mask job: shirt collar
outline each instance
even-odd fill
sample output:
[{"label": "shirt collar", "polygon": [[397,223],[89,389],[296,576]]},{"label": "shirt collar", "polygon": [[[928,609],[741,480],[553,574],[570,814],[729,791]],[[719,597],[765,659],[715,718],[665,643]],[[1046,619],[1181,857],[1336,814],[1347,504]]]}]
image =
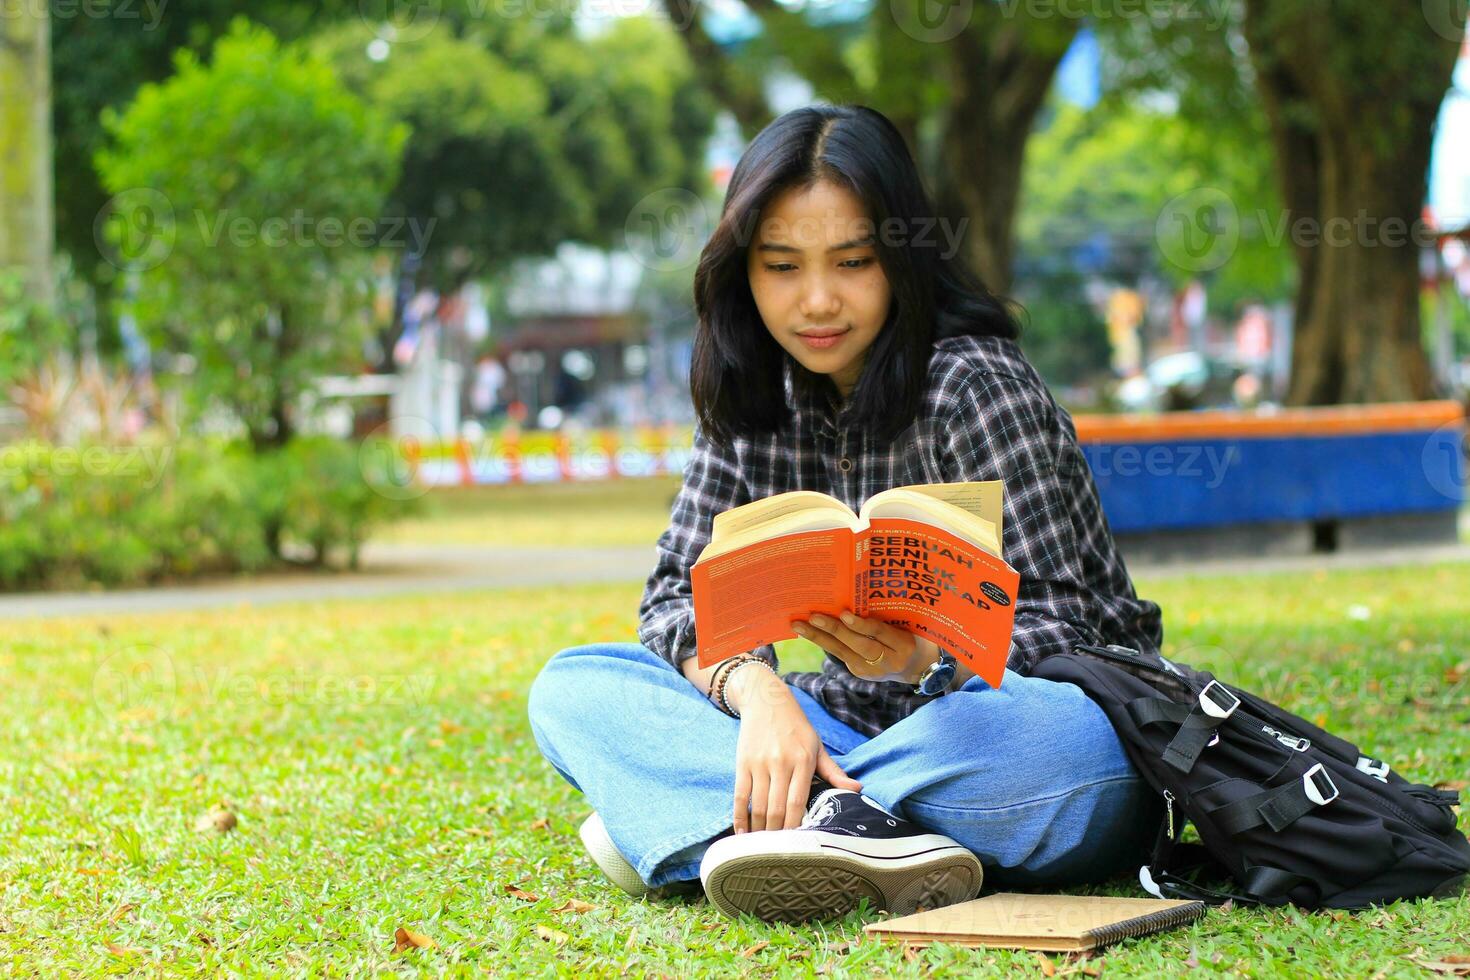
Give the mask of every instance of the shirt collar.
[{"label": "shirt collar", "polygon": [[792,363],[788,356],[783,362],[783,377],[788,403],[795,410],[810,421],[814,429],[833,436],[842,428],[846,428],[851,422],[851,402],[839,405],[835,400],[835,394],[829,398],[823,398],[820,393],[800,393],[796,391]]}]

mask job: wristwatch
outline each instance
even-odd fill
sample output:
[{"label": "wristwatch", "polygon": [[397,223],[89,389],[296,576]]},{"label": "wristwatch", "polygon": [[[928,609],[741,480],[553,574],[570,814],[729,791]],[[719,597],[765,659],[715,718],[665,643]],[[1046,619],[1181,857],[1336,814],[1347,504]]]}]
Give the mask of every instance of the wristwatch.
[{"label": "wristwatch", "polygon": [[926,668],[914,689],[915,695],[936,696],[948,688],[956,675],[956,661],[951,655],[941,649],[937,660]]}]

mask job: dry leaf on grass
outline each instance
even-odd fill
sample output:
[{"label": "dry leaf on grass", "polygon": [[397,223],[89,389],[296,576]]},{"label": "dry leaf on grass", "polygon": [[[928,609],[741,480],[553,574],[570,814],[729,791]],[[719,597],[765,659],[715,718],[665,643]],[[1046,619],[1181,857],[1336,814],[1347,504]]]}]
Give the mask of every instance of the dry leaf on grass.
[{"label": "dry leaf on grass", "polygon": [[234,813],[227,809],[220,808],[210,811],[197,819],[194,826],[195,831],[202,833],[213,832],[223,834],[234,830],[238,824],[238,819]]},{"label": "dry leaf on grass", "polygon": [[108,917],[108,923],[115,923],[137,907],[134,903],[123,903],[116,908]]},{"label": "dry leaf on grass", "polygon": [[436,947],[435,942],[430,938],[420,933],[399,926],[394,933],[395,943],[393,953],[399,953],[411,948],[418,948],[431,949]]},{"label": "dry leaf on grass", "polygon": [[596,906],[590,903],[573,898],[565,900],[561,905],[550,910],[554,913],[569,912],[574,912],[581,913],[595,910]]},{"label": "dry leaf on grass", "polygon": [[514,884],[510,884],[505,886],[504,890],[507,895],[522,901],[532,902],[539,901],[541,897],[535,893],[525,890]]},{"label": "dry leaf on grass", "polygon": [[764,949],[770,945],[770,941],[765,940],[754,943],[742,950],[738,955],[743,958],[749,958]]},{"label": "dry leaf on grass", "polygon": [[1041,971],[1044,976],[1050,977],[1056,975],[1056,966],[1050,957],[1043,953],[1037,953],[1036,956]]},{"label": "dry leaf on grass", "polygon": [[558,945],[563,945],[569,941],[570,937],[567,933],[559,931],[543,925],[536,925],[536,933],[538,937],[544,940],[552,942]]},{"label": "dry leaf on grass", "polygon": [[927,947],[928,943],[918,943],[905,941],[902,948],[904,959],[908,962],[917,962],[922,956],[922,952]]},{"label": "dry leaf on grass", "polygon": [[1434,960],[1428,960],[1410,957],[1415,962],[1426,969],[1442,974],[1454,976],[1470,976],[1470,955],[1453,954],[1444,956]]},{"label": "dry leaf on grass", "polygon": [[549,829],[549,819],[543,817],[535,821],[530,825],[530,829],[535,830],[542,830]]},{"label": "dry leaf on grass", "polygon": [[118,957],[125,957],[142,953],[141,949],[133,947],[125,947],[110,942],[106,944],[106,948],[111,955]]}]

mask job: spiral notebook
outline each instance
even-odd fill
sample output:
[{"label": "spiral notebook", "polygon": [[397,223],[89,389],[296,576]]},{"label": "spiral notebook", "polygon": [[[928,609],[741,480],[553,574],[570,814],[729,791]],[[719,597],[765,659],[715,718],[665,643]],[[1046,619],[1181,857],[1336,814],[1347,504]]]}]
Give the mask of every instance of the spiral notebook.
[{"label": "spiral notebook", "polygon": [[1158,932],[1190,923],[1205,914],[1206,904],[1199,901],[1077,895],[1059,895],[998,892],[978,899],[866,925],[864,931],[882,938],[915,942],[942,942],[975,947],[1014,948],[1045,951],[1068,951],[1096,949],[1125,938]]}]

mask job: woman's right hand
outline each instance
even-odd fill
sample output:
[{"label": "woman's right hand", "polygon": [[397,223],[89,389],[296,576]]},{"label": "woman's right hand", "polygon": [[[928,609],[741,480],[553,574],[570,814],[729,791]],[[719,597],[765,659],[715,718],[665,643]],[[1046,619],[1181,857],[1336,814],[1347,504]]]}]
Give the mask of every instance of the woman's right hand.
[{"label": "woman's right hand", "polygon": [[861,784],[844,773],[826,751],[817,734],[785,682],[770,671],[755,666],[742,668],[728,680],[727,698],[742,716],[736,754],[734,832],[798,828],[804,817],[814,772],[835,787],[860,791]]}]

